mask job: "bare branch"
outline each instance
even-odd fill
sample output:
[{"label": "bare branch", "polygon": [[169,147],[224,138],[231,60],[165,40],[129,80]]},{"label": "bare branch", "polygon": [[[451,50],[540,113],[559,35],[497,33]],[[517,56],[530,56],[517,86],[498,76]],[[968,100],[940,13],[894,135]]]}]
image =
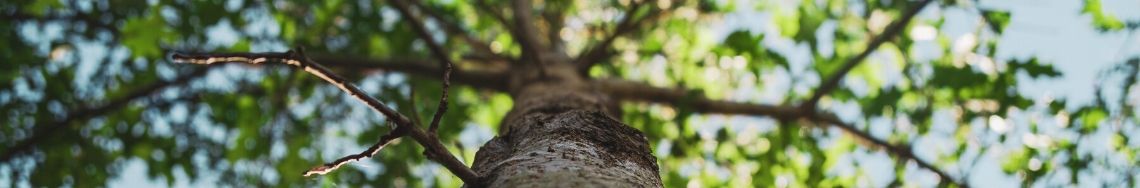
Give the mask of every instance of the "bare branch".
[{"label": "bare branch", "polygon": [[[407,129],[409,135],[421,145],[425,147],[425,155],[430,159],[439,163],[465,182],[473,184],[478,183],[479,176],[452,155],[435,136],[430,135],[414,125],[410,119],[371,97],[349,82],[306,56],[301,48],[282,53],[239,53],[192,55],[175,54],[173,58],[175,62],[199,64],[207,64],[233,62],[254,64],[267,63],[281,63],[297,67],[334,85],[354,98],[363,102],[372,109],[386,116],[389,121],[396,125],[396,129]],[[315,173],[332,167],[321,168],[317,166]]]},{"label": "bare branch", "polygon": [[430,124],[428,132],[435,136],[435,134],[443,114],[447,111],[449,87],[450,85],[450,76],[452,69],[452,62],[449,57],[440,44],[434,42],[431,36],[427,31],[422,21],[410,11],[410,6],[401,0],[391,0],[396,6],[400,13],[410,22],[413,29],[421,39],[425,40],[428,45],[430,50],[439,61],[443,68],[442,91],[442,95],[436,112]]},{"label": "bare branch", "polygon": [[298,51],[292,50],[291,51],[282,53],[273,52],[269,53],[223,53],[199,55],[194,55],[174,54],[173,58],[176,63],[208,64],[234,62],[238,63],[259,64],[269,62],[278,62],[297,67],[326,81],[335,85],[356,99],[365,103],[372,109],[383,114],[398,123],[411,122],[408,118],[389,108],[379,101],[368,96],[362,91],[339,76],[333,73],[326,68],[304,57]]},{"label": "bare branch", "polygon": [[315,167],[303,173],[303,176],[308,177],[314,175],[323,175],[333,171],[348,163],[363,160],[363,158],[371,158],[392,141],[400,137],[407,135],[409,126],[396,126],[396,129],[381,137],[379,141],[361,153],[349,155],[338,159],[333,162],[327,163],[323,165]]},{"label": "bare branch", "polygon": [[839,83],[853,68],[859,64],[882,44],[891,39],[903,30],[910,21],[927,5],[934,0],[923,0],[918,3],[904,12],[901,18],[892,23],[879,35],[872,39],[863,52],[852,58],[847,60],[843,66],[835,73],[823,82],[813,94],[811,98],[802,104],[801,108],[807,111],[814,111],[819,100],[837,87]]},{"label": "bare branch", "polygon": [[0,154],[0,163],[6,163],[17,155],[27,152],[37,143],[46,138],[51,138],[56,132],[64,130],[66,126],[71,125],[75,122],[113,112],[128,105],[129,103],[138,99],[147,97],[164,89],[185,84],[194,79],[205,75],[215,65],[210,67],[196,69],[189,73],[177,77],[171,80],[156,82],[131,92],[123,97],[112,99],[98,106],[93,106],[74,110],[67,113],[67,117],[58,121],[36,125],[37,129],[33,132],[34,134],[29,138],[12,145],[2,154]]}]

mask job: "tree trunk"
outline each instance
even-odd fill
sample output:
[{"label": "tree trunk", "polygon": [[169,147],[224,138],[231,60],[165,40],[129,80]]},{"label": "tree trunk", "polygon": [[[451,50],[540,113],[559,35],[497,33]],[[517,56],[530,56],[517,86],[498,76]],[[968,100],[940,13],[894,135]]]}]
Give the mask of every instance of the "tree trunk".
[{"label": "tree trunk", "polygon": [[658,187],[662,186],[656,161],[643,134],[618,120],[616,102],[597,92],[590,80],[583,78],[569,62],[552,64],[515,67],[507,85],[514,100],[514,105],[503,121],[499,135],[488,142],[477,152],[472,169],[482,175],[480,186],[499,187]]}]

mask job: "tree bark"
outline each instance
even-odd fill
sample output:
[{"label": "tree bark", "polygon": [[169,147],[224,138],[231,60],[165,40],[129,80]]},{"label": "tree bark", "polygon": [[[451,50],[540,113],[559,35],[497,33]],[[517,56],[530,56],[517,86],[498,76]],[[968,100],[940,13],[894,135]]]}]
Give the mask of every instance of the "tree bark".
[{"label": "tree bark", "polygon": [[656,161],[643,134],[618,120],[616,104],[578,74],[574,66],[568,63],[548,63],[539,68],[537,64],[520,65],[511,74],[507,86],[515,102],[513,108],[504,119],[499,135],[488,142],[477,152],[473,169],[482,176],[479,186],[500,187],[658,187],[662,186]]}]

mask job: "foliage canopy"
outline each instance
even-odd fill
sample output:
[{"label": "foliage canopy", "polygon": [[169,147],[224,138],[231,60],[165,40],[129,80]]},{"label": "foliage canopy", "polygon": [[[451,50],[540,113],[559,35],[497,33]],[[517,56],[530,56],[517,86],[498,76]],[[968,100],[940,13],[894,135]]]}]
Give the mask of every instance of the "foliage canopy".
[{"label": "foliage canopy", "polygon": [[[366,147],[387,130],[385,119],[320,80],[285,66],[253,68],[243,65],[196,67],[168,63],[173,51],[282,51],[296,45],[326,57],[431,63],[431,52],[386,1],[227,1],[115,0],[93,1],[19,0],[0,2],[0,44],[0,78],[1,146],[0,182],[13,185],[103,187],[133,164],[142,163],[149,178],[171,184],[190,181],[239,186],[371,185],[376,186],[459,186],[462,182],[425,158],[417,144],[394,144],[370,161],[317,178],[302,178],[300,171]],[[1140,175],[1140,144],[1135,92],[1140,59],[1132,58],[1101,74],[1104,80],[1116,80],[1122,84],[1099,86],[1093,104],[1069,104],[1065,99],[1029,98],[1017,84],[1028,79],[1063,79],[1062,71],[1034,57],[997,59],[999,39],[1015,14],[964,0],[936,0],[898,34],[877,48],[845,77],[838,88],[820,100],[818,109],[835,112],[840,119],[885,142],[907,148],[960,182],[974,183],[989,180],[974,174],[994,174],[978,164],[999,164],[1001,173],[1030,185],[1084,184],[1134,187]],[[795,105],[811,99],[814,89],[841,69],[845,61],[867,50],[865,45],[917,2],[898,0],[711,1],[635,0],[577,1],[549,0],[535,2],[538,28],[563,43],[567,55],[587,54],[590,46],[604,44],[609,33],[634,27],[608,44],[612,53],[587,72],[595,78],[618,78],[686,91],[686,96],[756,104]],[[789,186],[800,187],[916,185],[925,187],[938,185],[937,175],[876,145],[834,127],[810,122],[740,114],[706,114],[693,106],[635,102],[622,103],[623,122],[645,133],[651,142],[666,186]],[[510,15],[506,0],[426,0],[420,8],[434,17],[427,25],[461,69],[475,70],[501,67],[505,60],[480,55],[495,54],[513,58],[524,50],[492,11]],[[452,100],[440,128],[440,139],[469,165],[480,145],[492,136],[512,103],[507,94],[461,84],[451,89]],[[371,68],[361,64],[337,63],[329,66],[402,113],[433,114],[440,90],[437,76]],[[1100,0],[1085,0],[1079,14],[1089,16],[1095,28],[1107,33],[1135,31],[1140,21],[1119,19],[1103,8]],[[942,9],[975,13],[976,23],[963,36],[949,36],[941,31],[950,18]],[[647,18],[658,10],[660,15],[641,25],[623,26],[618,23],[626,17]],[[641,3],[653,7],[626,14],[632,5]],[[471,40],[486,41],[486,46],[471,45]]]}]

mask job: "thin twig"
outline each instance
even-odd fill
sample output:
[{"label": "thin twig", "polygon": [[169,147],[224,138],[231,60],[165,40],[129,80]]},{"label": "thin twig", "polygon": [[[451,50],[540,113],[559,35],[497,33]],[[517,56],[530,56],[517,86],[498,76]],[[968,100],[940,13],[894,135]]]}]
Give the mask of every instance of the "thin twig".
[{"label": "thin twig", "polygon": [[413,126],[396,126],[396,128],[391,132],[381,137],[379,141],[361,153],[345,156],[334,161],[320,166],[315,167],[303,173],[303,176],[308,177],[314,175],[323,175],[333,171],[346,164],[349,163],[362,160],[364,158],[371,158],[386,146],[392,141],[400,137],[407,135],[408,131],[408,128]]},{"label": "thin twig", "polygon": [[[424,147],[427,158],[439,163],[465,182],[473,184],[478,183],[479,176],[450,153],[435,136],[430,135],[418,127],[407,117],[388,107],[376,99],[371,97],[358,88],[306,56],[302,49],[298,48],[284,53],[235,53],[194,55],[174,54],[173,58],[175,62],[184,63],[202,64],[225,63],[230,62],[256,64],[265,63],[281,63],[297,67],[334,85],[351,96],[363,102],[371,108],[387,117],[389,121],[396,125],[396,129],[406,129],[411,137]],[[321,171],[320,166],[314,170]],[[334,162],[329,164],[338,164]]]},{"label": "thin twig", "polygon": [[51,138],[56,132],[64,130],[66,126],[71,125],[75,122],[113,112],[120,108],[127,106],[132,101],[149,96],[166,88],[185,84],[194,79],[202,76],[206,74],[211,67],[207,67],[194,70],[187,74],[179,76],[171,80],[157,82],[133,91],[122,97],[110,100],[102,105],[73,110],[67,113],[67,117],[61,120],[49,123],[39,124],[31,137],[20,142],[12,145],[0,155],[0,163],[6,163],[14,157],[29,150],[39,142],[46,138]]},{"label": "thin twig", "polygon": [[892,23],[879,35],[872,39],[863,52],[852,58],[848,59],[842,67],[835,73],[823,82],[808,100],[802,104],[801,109],[808,111],[814,111],[819,100],[837,87],[839,83],[851,70],[858,65],[882,44],[891,39],[903,30],[910,21],[925,7],[934,0],[924,0],[911,7],[903,13],[901,18]]},{"label": "thin twig", "polygon": [[269,62],[278,62],[297,67],[326,81],[336,86],[352,96],[352,97],[365,103],[372,109],[383,114],[399,124],[406,124],[411,123],[409,119],[390,108],[386,106],[381,102],[368,96],[362,91],[353,85],[349,83],[343,78],[333,73],[326,68],[304,57],[298,49],[282,53],[277,52],[263,53],[221,53],[197,55],[173,54],[174,63],[209,64],[234,62],[238,63],[259,64]]},{"label": "thin twig", "polygon": [[435,115],[434,115],[429,127],[428,132],[434,136],[443,115],[447,111],[450,80],[450,76],[452,69],[452,62],[449,57],[440,44],[434,42],[424,26],[423,22],[420,18],[412,14],[407,3],[400,0],[391,0],[403,17],[405,17],[410,23],[412,28],[421,39],[425,40],[429,49],[439,61],[444,70],[442,82],[442,94]]}]

